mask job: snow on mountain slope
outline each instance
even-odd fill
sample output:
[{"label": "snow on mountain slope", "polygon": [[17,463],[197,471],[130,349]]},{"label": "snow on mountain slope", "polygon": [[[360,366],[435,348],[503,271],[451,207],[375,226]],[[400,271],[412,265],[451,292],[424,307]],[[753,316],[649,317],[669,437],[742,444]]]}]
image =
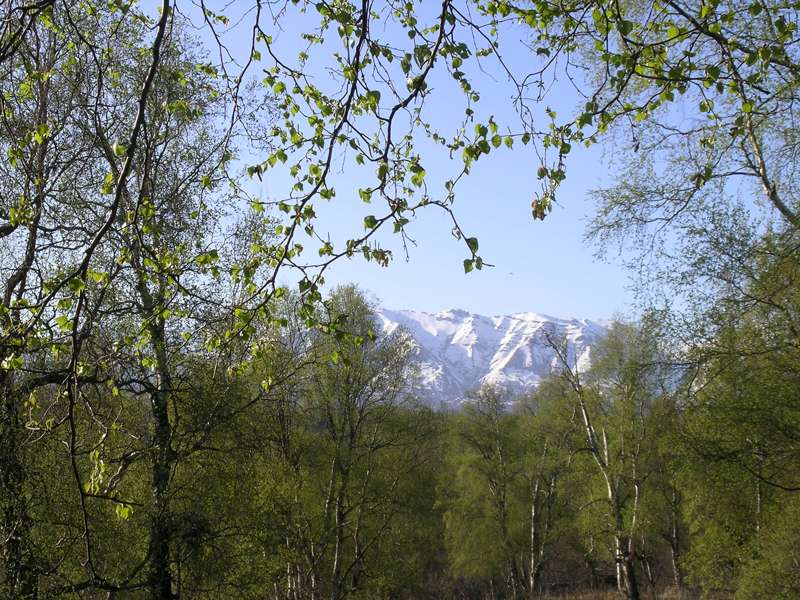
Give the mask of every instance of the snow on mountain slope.
[{"label": "snow on mountain slope", "polygon": [[450,310],[434,314],[413,311],[380,309],[377,316],[384,331],[390,334],[400,326],[410,333],[418,347],[417,360],[421,371],[420,394],[433,407],[456,407],[463,399],[466,392],[485,384],[496,384],[514,393],[534,388],[541,378],[559,366],[555,353],[547,342],[548,333],[555,339],[566,338],[570,362],[582,370],[588,367],[592,347],[606,332],[605,326],[599,322],[575,319],[561,319],[529,312],[510,315],[489,317],[470,313],[462,310]]}]

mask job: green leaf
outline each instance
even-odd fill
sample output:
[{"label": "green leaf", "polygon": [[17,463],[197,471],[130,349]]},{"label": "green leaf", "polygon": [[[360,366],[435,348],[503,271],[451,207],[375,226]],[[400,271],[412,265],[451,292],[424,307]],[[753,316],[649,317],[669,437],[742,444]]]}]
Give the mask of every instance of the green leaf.
[{"label": "green leaf", "polygon": [[23,365],[23,361],[21,357],[17,355],[13,354],[4,359],[0,365],[2,369],[10,371],[20,369]]},{"label": "green leaf", "polygon": [[394,224],[394,232],[397,233],[401,231],[405,225],[409,223],[409,219],[402,217],[396,220]]},{"label": "green leaf", "polygon": [[80,293],[84,289],[85,285],[84,281],[81,279],[76,277],[69,280],[68,285],[69,289],[74,293]]},{"label": "green leaf", "polygon": [[45,124],[41,124],[37,126],[33,136],[34,141],[38,144],[42,144],[46,140],[49,135],[50,131],[49,126]]},{"label": "green leaf", "polygon": [[474,260],[470,259],[465,259],[463,262],[464,269],[465,273],[469,273],[473,270],[474,266]]},{"label": "green leaf", "polygon": [[388,172],[388,165],[384,160],[378,164],[377,173],[378,179],[382,181],[385,179]]},{"label": "green leaf", "polygon": [[87,276],[95,282],[98,283],[103,283],[107,278],[107,274],[103,272],[99,271],[91,270],[87,270]]},{"label": "green leaf", "polygon": [[72,321],[68,316],[64,315],[60,315],[55,318],[55,322],[58,327],[62,331],[68,331],[72,329]]},{"label": "green leaf", "polygon": [[120,503],[115,503],[115,511],[118,518],[125,520],[129,518],[133,512],[133,507],[126,504]]},{"label": "green leaf", "polygon": [[102,185],[100,190],[102,194],[107,195],[113,194],[115,189],[115,183],[116,179],[112,173],[108,173],[105,177]]}]

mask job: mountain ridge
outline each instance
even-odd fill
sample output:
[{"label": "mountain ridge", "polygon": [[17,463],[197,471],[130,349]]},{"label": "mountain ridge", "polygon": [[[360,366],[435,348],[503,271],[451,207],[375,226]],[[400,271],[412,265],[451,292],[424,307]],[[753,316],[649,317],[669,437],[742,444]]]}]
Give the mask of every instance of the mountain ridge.
[{"label": "mountain ridge", "polygon": [[506,315],[486,316],[459,309],[451,309],[435,313],[379,308],[376,314],[384,333],[391,333],[402,327],[414,339],[416,359],[420,369],[419,394],[428,405],[440,408],[456,408],[462,403],[467,392],[484,384],[496,385],[514,394],[534,389],[541,379],[559,366],[555,352],[548,342],[548,335],[567,338],[568,359],[582,371],[589,366],[592,348],[605,334],[609,321],[572,318],[565,319],[534,312],[523,312]]}]

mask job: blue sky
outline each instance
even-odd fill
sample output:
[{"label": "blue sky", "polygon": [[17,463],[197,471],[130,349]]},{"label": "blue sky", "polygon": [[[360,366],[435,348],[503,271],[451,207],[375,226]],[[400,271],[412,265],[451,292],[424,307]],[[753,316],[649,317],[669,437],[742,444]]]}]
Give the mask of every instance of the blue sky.
[{"label": "blue sky", "polygon": [[385,306],[430,311],[457,308],[484,314],[502,314],[531,311],[560,316],[607,318],[618,312],[625,312],[631,295],[627,290],[629,276],[619,265],[594,259],[592,248],[583,241],[586,218],[594,208],[587,192],[602,183],[603,166],[598,149],[574,155],[567,180],[559,193],[559,204],[543,222],[531,217],[530,202],[535,183],[536,157],[518,150],[505,151],[477,165],[458,194],[455,209],[464,227],[479,238],[483,258],[496,266],[465,274],[461,266],[466,250],[449,234],[449,224],[443,215],[431,212],[418,218],[408,229],[417,241],[407,262],[400,251],[387,269],[356,259],[338,264],[327,278],[329,282],[355,282],[375,293]]},{"label": "blue sky", "polygon": [[[576,148],[569,156],[567,181],[560,187],[557,206],[543,222],[531,217],[530,202],[539,185],[536,175],[539,162],[531,146],[516,144],[513,150],[503,148],[477,162],[468,178],[459,185],[454,209],[464,230],[480,240],[480,255],[495,266],[465,274],[461,262],[468,256],[463,243],[451,237],[449,217],[434,209],[422,211],[406,228],[417,244],[410,247],[407,261],[397,236],[387,235],[380,239],[394,251],[395,259],[386,269],[359,257],[336,264],[325,277],[329,285],[352,282],[373,293],[386,308],[436,311],[455,307],[487,315],[531,311],[558,316],[605,318],[630,311],[629,275],[618,264],[598,261],[583,239],[587,218],[594,210],[588,191],[609,182],[602,154],[615,150],[598,144],[590,149]],[[357,188],[374,183],[373,169],[356,169],[351,158],[341,162],[334,176],[338,195],[331,203],[317,203],[317,232],[340,241],[360,232],[364,215],[382,212],[379,207],[363,205],[357,198]],[[476,113],[484,119],[491,114],[500,125],[518,123],[511,102],[512,89],[489,58],[480,70],[468,70],[481,97]],[[430,122],[447,130],[464,115],[460,93],[446,73],[440,70],[431,78],[432,93],[426,109]],[[421,139],[419,148],[431,185],[447,180],[460,166]],[[291,58],[300,47],[297,33],[308,28],[303,16],[290,15],[283,20],[283,32],[275,31],[275,46]],[[523,31],[503,31],[507,44],[502,48],[504,58],[515,70],[529,68],[533,54],[519,39]],[[546,102],[563,117],[572,114],[579,100],[566,84],[556,82]],[[286,171],[269,171],[258,192],[269,199],[284,197],[293,182]],[[309,73],[324,84],[326,56],[312,57]],[[247,36],[233,32],[228,39],[233,48]]]}]

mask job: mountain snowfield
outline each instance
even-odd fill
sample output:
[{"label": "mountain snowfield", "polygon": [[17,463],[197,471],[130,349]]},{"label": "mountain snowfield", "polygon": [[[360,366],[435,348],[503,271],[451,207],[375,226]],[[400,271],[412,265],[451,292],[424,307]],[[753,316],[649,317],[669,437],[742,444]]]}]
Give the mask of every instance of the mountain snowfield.
[{"label": "mountain snowfield", "polygon": [[501,316],[484,316],[460,310],[449,310],[433,314],[415,311],[379,309],[377,315],[384,332],[391,333],[400,326],[412,335],[417,347],[417,360],[421,373],[419,394],[434,408],[457,408],[464,398],[466,391],[491,383],[513,393],[533,389],[543,377],[560,366],[554,351],[547,341],[548,332],[554,339],[566,338],[570,363],[582,370],[588,368],[592,348],[606,333],[606,323],[581,319],[562,319],[530,312]]}]

